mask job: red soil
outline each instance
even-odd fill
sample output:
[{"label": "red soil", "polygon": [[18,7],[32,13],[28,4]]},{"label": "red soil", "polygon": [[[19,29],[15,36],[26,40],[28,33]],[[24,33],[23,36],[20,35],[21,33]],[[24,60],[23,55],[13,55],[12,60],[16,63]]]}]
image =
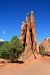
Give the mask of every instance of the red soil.
[{"label": "red soil", "polygon": [[0,75],[50,75],[50,58],[45,56],[46,57],[42,57],[39,55],[37,59],[30,59],[30,58],[25,60],[23,64],[18,64],[20,63],[16,64],[18,63],[4,63],[2,64],[1,62],[0,67]]}]

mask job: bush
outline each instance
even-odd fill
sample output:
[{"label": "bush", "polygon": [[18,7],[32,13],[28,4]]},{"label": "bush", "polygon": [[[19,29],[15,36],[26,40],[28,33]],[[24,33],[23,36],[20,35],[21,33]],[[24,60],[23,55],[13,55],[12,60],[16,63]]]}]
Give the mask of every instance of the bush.
[{"label": "bush", "polygon": [[9,42],[5,42],[3,45],[2,47],[1,45],[0,52],[0,58],[4,58],[8,59],[9,53],[9,49],[10,45]]},{"label": "bush", "polygon": [[39,53],[43,56],[45,56],[45,49],[42,45],[40,48],[39,46]]},{"label": "bush", "polygon": [[14,36],[10,42],[5,42],[1,48],[0,46],[0,58],[8,59],[12,62],[15,62],[17,59],[18,61],[18,59],[21,55],[23,51],[23,46],[20,42],[17,36]]}]

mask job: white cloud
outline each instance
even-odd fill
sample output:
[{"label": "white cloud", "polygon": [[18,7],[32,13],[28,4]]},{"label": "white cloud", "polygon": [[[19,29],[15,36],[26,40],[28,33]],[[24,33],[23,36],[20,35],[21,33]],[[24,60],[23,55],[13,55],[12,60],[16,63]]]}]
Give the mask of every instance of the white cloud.
[{"label": "white cloud", "polygon": [[6,31],[3,31],[3,35],[6,35]]},{"label": "white cloud", "polygon": [[47,40],[50,39],[50,37],[48,37]]},{"label": "white cloud", "polygon": [[0,39],[1,42],[6,41],[4,39]]}]

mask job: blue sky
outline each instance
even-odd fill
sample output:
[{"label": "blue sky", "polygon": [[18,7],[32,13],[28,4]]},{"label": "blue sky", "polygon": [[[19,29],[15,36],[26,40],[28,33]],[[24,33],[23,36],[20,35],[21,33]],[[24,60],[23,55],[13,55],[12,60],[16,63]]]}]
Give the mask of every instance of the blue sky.
[{"label": "blue sky", "polygon": [[20,32],[21,26],[23,19],[25,21],[26,14],[29,12],[31,12],[31,10],[33,10],[35,15],[35,22],[36,26],[37,38],[38,42],[40,42],[45,38],[46,38],[50,37],[50,0],[0,0],[0,39],[9,40],[13,37],[11,36],[17,35],[19,37],[20,36]]}]

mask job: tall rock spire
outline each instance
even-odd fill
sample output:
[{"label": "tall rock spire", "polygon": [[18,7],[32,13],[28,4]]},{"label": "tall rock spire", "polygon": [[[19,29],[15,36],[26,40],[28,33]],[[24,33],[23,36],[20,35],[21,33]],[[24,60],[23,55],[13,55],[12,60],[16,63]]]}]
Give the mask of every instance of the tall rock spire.
[{"label": "tall rock spire", "polygon": [[31,51],[32,47],[31,37],[30,28],[30,15],[27,15],[26,18],[26,24],[27,28],[26,31],[26,35],[25,48],[24,55],[24,59],[29,58],[32,54],[32,49]]},{"label": "tall rock spire", "polygon": [[[26,18],[26,22],[23,22],[22,25],[21,31],[20,40],[22,43],[23,45],[24,43],[24,59],[31,57],[31,55],[33,55],[32,58],[34,56],[36,59],[36,55],[38,52],[39,48],[38,47],[38,43],[36,37],[36,28],[34,20],[34,13],[35,12],[31,11],[31,15],[29,14],[27,14]],[[35,53],[36,53],[36,54],[35,55]]]},{"label": "tall rock spire", "polygon": [[31,11],[31,25],[32,33],[32,37],[33,47],[33,51],[36,51],[38,54],[39,51],[38,44],[36,36],[36,28],[34,18],[34,13],[35,12]]}]

